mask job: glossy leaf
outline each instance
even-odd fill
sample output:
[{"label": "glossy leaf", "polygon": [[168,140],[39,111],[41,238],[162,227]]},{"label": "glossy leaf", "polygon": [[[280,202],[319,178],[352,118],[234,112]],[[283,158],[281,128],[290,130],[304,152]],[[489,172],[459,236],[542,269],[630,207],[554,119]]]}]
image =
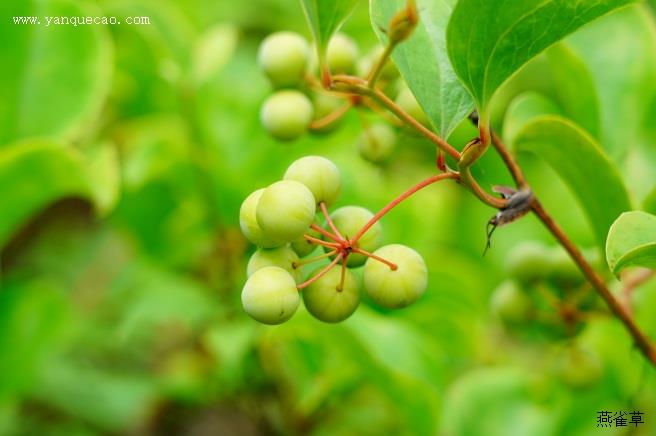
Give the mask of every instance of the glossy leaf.
[{"label": "glossy leaf", "polygon": [[600,248],[604,247],[608,230],[616,217],[623,212],[631,209],[629,198],[622,180],[616,168],[593,138],[578,126],[562,117],[549,115],[536,118],[528,122],[517,134],[514,145],[515,149],[520,152],[525,151],[534,153],[545,160],[559,175],[575,194],[588,219]]},{"label": "glossy leaf", "polygon": [[507,111],[504,121],[503,129],[505,138],[508,143],[513,143],[516,136],[526,123],[532,119],[544,115],[563,115],[561,110],[555,103],[539,93],[530,91],[520,95],[513,100]]},{"label": "glossy leaf", "polygon": [[614,222],[609,231],[606,246],[606,255],[609,268],[617,277],[625,267],[639,266],[656,269],[656,216],[651,214],[639,211],[625,212]]},{"label": "glossy leaf", "polygon": [[52,203],[60,199],[70,197],[81,197],[93,202],[98,212],[105,213],[111,209],[117,200],[118,192],[118,164],[115,150],[104,146],[91,151],[88,159],[74,149],[46,141],[22,141],[0,148],[0,186],[12,187],[5,191],[0,213],[0,248],[4,245],[12,234],[30,217]]},{"label": "glossy leaf", "polygon": [[112,67],[112,49],[107,26],[99,25],[47,25],[46,18],[97,16],[99,11],[82,6],[79,2],[56,0],[45,2],[27,0],[23,2],[10,1],[0,4],[0,14],[8,20],[13,16],[41,15],[42,25],[5,25],[0,33],[0,64],[4,66],[0,71],[0,144],[28,136],[47,135],[77,136],[98,114],[109,89]]},{"label": "glossy leaf", "polygon": [[301,4],[318,49],[320,60],[322,58],[331,36],[336,32],[353,10],[359,0],[301,0]]},{"label": "glossy leaf", "polygon": [[646,131],[653,128],[653,121],[644,117],[653,96],[653,79],[656,74],[656,28],[648,10],[642,5],[636,5],[600,19],[568,38],[566,43],[587,66],[593,79],[600,103],[601,129],[601,143],[612,157],[623,157],[632,146],[642,144],[650,146],[651,141],[645,138]]},{"label": "glossy leaf", "polygon": [[486,113],[488,103],[495,92],[507,79],[528,61],[551,45],[590,21],[634,0],[548,0],[539,2],[532,0],[505,2],[481,0],[460,0],[454,10],[447,31],[447,44],[449,56],[457,74],[472,94],[481,112]]},{"label": "glossy leaf", "polygon": [[[440,135],[446,138],[473,108],[473,100],[454,73],[446,52],[446,27],[456,1],[452,0],[434,1],[418,0],[417,5],[420,15],[419,24],[410,38],[396,47],[392,55],[392,59],[422,108]],[[370,13],[373,28],[382,44],[387,44],[386,34],[380,29],[386,27],[393,15],[407,4],[405,0],[370,0]]]}]

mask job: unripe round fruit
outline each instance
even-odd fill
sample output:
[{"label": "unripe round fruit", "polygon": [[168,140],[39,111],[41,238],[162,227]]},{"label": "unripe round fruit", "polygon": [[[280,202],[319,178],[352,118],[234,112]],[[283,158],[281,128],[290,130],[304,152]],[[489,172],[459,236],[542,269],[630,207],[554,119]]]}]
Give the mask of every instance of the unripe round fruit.
[{"label": "unripe round fruit", "polygon": [[521,283],[528,284],[546,277],[551,267],[550,258],[550,251],[544,244],[534,241],[525,241],[513,248],[508,255],[506,266],[509,274]]},{"label": "unripe round fruit", "polygon": [[247,265],[247,275],[249,278],[252,274],[261,269],[268,266],[276,266],[284,269],[292,275],[297,283],[300,283],[302,279],[301,272],[301,268],[295,266],[299,261],[298,254],[289,247],[285,246],[271,249],[258,249],[251,257]]},{"label": "unripe round fruit", "polygon": [[259,247],[266,248],[273,248],[284,244],[284,242],[275,240],[265,233],[257,222],[256,215],[256,211],[257,205],[261,196],[264,191],[264,187],[255,191],[248,196],[241,205],[240,212],[240,227],[245,237],[251,242]]},{"label": "unripe round fruit", "polygon": [[[312,96],[312,100],[314,112],[314,120],[319,120],[333,113],[346,105],[346,100],[322,93],[316,93]],[[313,128],[312,133],[326,133],[335,129],[341,123],[341,118],[321,128]]]},{"label": "unripe round fruit", "polygon": [[288,320],[295,313],[300,300],[294,279],[289,273],[280,267],[270,266],[258,270],[249,277],[242,291],[241,298],[244,310],[257,321],[266,324],[279,324]]},{"label": "unripe round fruit", "polygon": [[[550,249],[548,254],[549,268],[548,278],[560,284],[572,286],[583,282],[585,279],[582,273],[566,251],[561,246],[557,246]],[[584,250],[582,253],[589,263],[594,264],[599,262],[599,258],[598,253],[594,250]]]},{"label": "unripe round fruit", "polygon": [[326,55],[326,60],[330,69],[333,74],[351,74],[355,71],[356,63],[358,56],[358,48],[353,39],[341,33],[336,33],[331,39],[328,45]]},{"label": "unripe round fruit", "polygon": [[[310,285],[302,291],[304,304],[307,309],[313,316],[322,321],[332,323],[340,322],[346,319],[355,311],[359,304],[360,300],[360,295],[355,276],[349,270],[345,271],[345,277],[343,288],[339,289],[341,278],[341,267],[335,267]],[[311,274],[316,275],[323,268],[319,268]]]},{"label": "unripe round fruit", "polygon": [[258,54],[258,63],[273,85],[277,87],[293,86],[299,83],[302,79],[306,71],[310,51],[309,46],[305,39],[296,33],[284,31],[271,34],[264,39],[260,46]]},{"label": "unripe round fruit", "polygon": [[576,347],[568,347],[560,352],[555,359],[554,369],[556,374],[563,382],[572,387],[577,388],[583,388],[591,386],[597,383],[601,378],[603,374],[603,366],[601,361],[597,355],[589,351]]},{"label": "unripe round fruit", "polygon": [[[335,226],[343,237],[349,239],[355,236],[360,229],[375,215],[363,207],[355,206],[345,206],[334,211],[330,216]],[[371,253],[382,245],[383,237],[382,227],[380,222],[376,222],[358,241],[355,246]],[[362,265],[367,260],[366,256],[352,252],[347,259],[347,266],[352,267],[356,267]],[[325,225],[326,230],[332,232],[329,226]],[[326,247],[325,252],[331,251],[331,249]]]},{"label": "unripe round fruit", "polygon": [[292,180],[284,180],[272,184],[262,193],[256,208],[256,219],[263,232],[276,240],[291,242],[302,236],[313,222],[316,209],[316,202],[310,190],[302,183]]},{"label": "unripe round fruit", "polygon": [[372,258],[367,259],[364,268],[364,284],[366,292],[372,300],[383,307],[392,308],[403,308],[413,303],[421,297],[426,290],[428,279],[427,267],[421,255],[414,250],[406,246],[398,244],[391,244],[376,250],[374,254],[395,264],[398,268],[394,271],[387,265]]},{"label": "unripe round fruit", "polygon": [[[374,66],[384,51],[384,47],[379,45],[370,51],[368,55],[361,59],[357,66],[358,75],[362,77],[368,77]],[[392,61],[388,59],[380,74],[380,79],[388,82],[394,79],[398,76],[398,71]]]},{"label": "unripe round fruit", "polygon": [[263,126],[272,137],[282,141],[290,141],[298,138],[306,133],[313,117],[313,108],[311,102],[305,95],[298,91],[291,90],[277,91],[267,99],[262,106],[260,113],[260,119]]},{"label": "unripe round fruit", "polygon": [[376,123],[367,128],[361,135],[358,144],[358,150],[362,158],[373,163],[380,163],[386,161],[390,156],[395,148],[397,137],[396,133],[393,128],[386,124],[382,123]]},{"label": "unripe round fruit", "polygon": [[317,203],[323,202],[327,205],[334,203],[338,196],[341,188],[341,179],[339,169],[328,159],[318,156],[307,156],[294,161],[288,168],[283,177],[284,180],[294,180],[303,183],[312,193]]},{"label": "unripe round fruit", "polygon": [[[290,246],[295,252],[299,257],[305,257],[314,252],[317,247],[318,246],[309,241],[303,236],[302,236],[291,242]],[[317,239],[321,239],[321,234],[318,232],[310,228],[308,228],[305,233]]]},{"label": "unripe round fruit", "polygon": [[418,121],[423,125],[429,127],[430,125],[430,121],[425,113],[419,104],[411,90],[406,87],[400,91],[395,101],[398,106]]},{"label": "unripe round fruit", "polygon": [[491,298],[491,312],[502,321],[510,324],[526,322],[529,319],[532,307],[532,301],[515,281],[507,280],[500,284],[494,291]]}]

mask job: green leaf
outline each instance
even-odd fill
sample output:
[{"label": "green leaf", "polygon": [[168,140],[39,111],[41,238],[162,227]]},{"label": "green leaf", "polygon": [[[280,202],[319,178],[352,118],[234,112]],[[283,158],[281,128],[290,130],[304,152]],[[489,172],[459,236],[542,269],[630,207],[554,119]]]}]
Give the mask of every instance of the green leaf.
[{"label": "green leaf", "polygon": [[[653,138],[645,137],[648,130],[653,130],[653,118],[648,117],[647,111],[654,96],[653,80],[656,75],[656,30],[653,17],[644,5],[636,5],[624,9],[597,21],[568,38],[566,43],[580,58],[587,65],[597,91],[600,104],[601,128],[600,142],[612,157],[621,157],[638,144],[652,148]],[[636,184],[640,184],[644,179],[640,179]]]},{"label": "green leaf", "polygon": [[93,148],[88,151],[88,163],[87,170],[89,178],[90,188],[92,190],[99,213],[104,215],[113,209],[117,202],[120,194],[120,165],[117,150],[113,144],[105,143]]},{"label": "green leaf", "polygon": [[522,94],[515,98],[510,105],[505,116],[503,128],[505,138],[508,143],[513,143],[517,135],[525,125],[528,122],[532,119],[542,115],[563,115],[561,110],[554,102],[542,95],[536,92],[529,91]]},{"label": "green leaf", "polygon": [[73,196],[90,197],[90,190],[87,175],[84,169],[82,156],[71,149],[46,142],[30,142],[10,145],[0,149],[0,186],[11,187],[4,192],[0,217],[0,248],[23,222],[37,212],[58,199]]},{"label": "green leaf", "polygon": [[6,143],[19,138],[40,135],[75,137],[80,135],[99,113],[103,102],[108,94],[112,69],[112,48],[107,25],[86,25],[80,26],[47,24],[45,17],[81,17],[102,15],[96,10],[84,7],[78,2],[59,0],[40,2],[34,0],[1,2],[0,15],[10,20],[12,16],[40,16],[41,25],[5,25],[0,33],[0,66],[0,102],[0,143]]},{"label": "green leaf", "polygon": [[656,214],[656,188],[654,188],[647,196],[644,200],[643,203],[643,209],[647,212],[654,214]]},{"label": "green leaf", "polygon": [[[418,0],[417,5],[420,15],[419,24],[410,38],[397,46],[392,54],[392,59],[419,103],[441,136],[448,137],[462,119],[472,111],[473,107],[472,99],[455,74],[446,53],[446,27],[456,0],[431,1],[427,0]],[[387,44],[386,34],[380,29],[387,25],[394,14],[406,5],[406,0],[370,0],[370,13],[373,28],[382,44]]]},{"label": "green leaf", "polygon": [[301,3],[307,20],[316,43],[320,59],[323,59],[326,48],[331,37],[339,28],[357,5],[358,0],[302,0]]},{"label": "green leaf", "polygon": [[460,0],[453,13],[447,31],[447,46],[450,59],[457,74],[472,94],[482,114],[486,114],[488,103],[495,92],[508,78],[527,62],[548,47],[588,22],[617,8],[630,3],[635,0],[546,0],[542,1],[524,0],[505,2],[482,0]]},{"label": "green leaf", "polygon": [[234,25],[224,24],[212,27],[202,34],[196,43],[193,60],[193,77],[197,84],[202,84],[220,72],[230,59],[237,46],[238,38],[238,30]]},{"label": "green leaf", "polygon": [[594,231],[595,238],[602,250],[605,246],[607,232],[616,217],[623,212],[631,209],[629,198],[622,180],[616,168],[593,138],[577,125],[559,116],[547,115],[530,120],[518,133],[514,144],[515,150],[531,152],[543,158],[559,175],[577,197]]},{"label": "green leaf", "polygon": [[650,268],[656,268],[656,216],[651,214],[639,211],[625,212],[614,222],[609,231],[606,246],[606,254],[608,265],[613,274],[619,277],[620,272],[626,267],[639,266]]}]

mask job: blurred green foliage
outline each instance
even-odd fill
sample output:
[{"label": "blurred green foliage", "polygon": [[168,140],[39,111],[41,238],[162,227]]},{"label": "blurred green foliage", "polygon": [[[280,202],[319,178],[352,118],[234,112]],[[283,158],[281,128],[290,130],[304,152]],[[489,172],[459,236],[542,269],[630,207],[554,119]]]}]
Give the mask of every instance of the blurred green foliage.
[{"label": "blurred green foliage", "polygon": [[[250,248],[238,230],[238,209],[247,194],[280,178],[291,161],[306,154],[330,157],[342,170],[344,190],[338,205],[356,204],[375,210],[434,170],[434,148],[420,139],[404,133],[392,162],[381,168],[362,161],[355,150],[361,119],[351,113],[337,132],[282,145],[269,138],[258,123],[258,107],[271,90],[255,63],[257,45],[266,34],[283,29],[309,34],[299,2],[284,0],[229,1],[181,0],[4,0],[0,8],[0,186],[4,195],[0,205],[0,435],[174,434],[457,435],[597,435],[597,411],[639,410],[645,413],[643,426],[613,434],[656,434],[656,373],[633,347],[626,333],[593,296],[589,320],[573,334],[553,333],[548,322],[506,329],[489,311],[490,293],[508,276],[506,257],[521,240],[555,244],[532,215],[496,232],[491,252],[482,258],[486,221],[495,213],[460,188],[445,183],[419,193],[382,220],[387,242],[401,241],[417,249],[428,262],[430,282],[426,295],[412,307],[394,313],[366,303],[342,325],[325,325],[313,319],[303,309],[286,325],[265,328],[243,314],[239,299]],[[513,131],[508,106],[528,91],[586,130],[584,140],[598,142],[618,166],[634,207],[654,212],[656,185],[656,25],[653,9],[642,3],[601,18],[538,57],[505,84],[492,102],[491,116],[498,131]],[[533,154],[521,153],[519,158],[541,200],[578,244],[597,251],[594,209],[580,207],[576,195],[554,170]],[[151,26],[9,26],[11,16],[80,15],[150,16]],[[563,381],[558,362],[563,352],[580,347],[599,357],[601,377],[584,387]],[[656,338],[656,284],[653,280],[635,290],[636,319],[648,334]],[[357,40],[363,53],[376,44],[365,1],[361,2],[343,30]],[[488,152],[474,171],[483,186],[511,183],[498,157]],[[465,122],[451,135],[451,142],[461,148],[476,132]],[[571,156],[555,142],[550,161]],[[558,282],[544,285],[558,296],[570,289]],[[620,287],[601,261],[596,265],[619,291]],[[576,159],[586,160],[585,149],[576,149]],[[528,292],[541,292],[538,285],[524,284]],[[576,292],[591,293],[584,284]]]}]

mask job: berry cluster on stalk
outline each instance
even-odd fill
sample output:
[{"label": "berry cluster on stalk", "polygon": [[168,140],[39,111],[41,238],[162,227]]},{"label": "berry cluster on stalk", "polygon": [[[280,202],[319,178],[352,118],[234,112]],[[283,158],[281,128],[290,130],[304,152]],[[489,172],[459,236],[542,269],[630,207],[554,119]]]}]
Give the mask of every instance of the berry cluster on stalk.
[{"label": "berry cluster on stalk", "polygon": [[[361,301],[361,287],[375,303],[388,308],[401,308],[413,303],[423,294],[427,286],[427,267],[422,257],[415,250],[400,244],[383,245],[383,231],[379,219],[399,201],[390,204],[376,215],[361,206],[344,206],[329,212],[340,192],[341,180],[339,169],[330,160],[317,156],[306,156],[292,163],[284,174],[283,179],[250,194],[244,201],[240,210],[240,226],[245,237],[259,248],[248,261],[247,272],[248,278],[243,288],[241,297],[244,310],[256,320],[266,324],[278,324],[290,319],[297,310],[301,297],[308,312],[321,321],[334,323],[345,320],[355,311]],[[324,262],[322,266],[316,267],[306,276],[305,269],[316,262]],[[362,280],[351,271],[355,268],[362,268]]]}]

